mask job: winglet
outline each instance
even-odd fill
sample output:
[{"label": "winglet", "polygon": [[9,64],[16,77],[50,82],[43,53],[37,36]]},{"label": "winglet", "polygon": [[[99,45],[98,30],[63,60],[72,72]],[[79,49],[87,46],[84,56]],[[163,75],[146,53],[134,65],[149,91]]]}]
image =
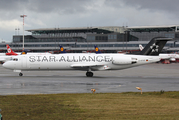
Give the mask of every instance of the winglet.
[{"label": "winglet", "polygon": [[95,53],[97,54],[101,54],[101,52],[99,48],[95,45],[94,48],[95,46]]},{"label": "winglet", "polygon": [[6,45],[7,51],[6,55],[10,55],[8,56],[13,55],[19,55],[13,51],[7,43]]},{"label": "winglet", "polygon": [[64,50],[63,46],[60,45],[60,52],[62,53],[66,53],[65,48]]},{"label": "winglet", "polygon": [[140,54],[143,55],[150,55],[155,56],[159,55],[163,48],[167,42],[168,41],[174,40],[171,38],[160,37],[156,37],[152,39],[145,47],[141,52]]}]

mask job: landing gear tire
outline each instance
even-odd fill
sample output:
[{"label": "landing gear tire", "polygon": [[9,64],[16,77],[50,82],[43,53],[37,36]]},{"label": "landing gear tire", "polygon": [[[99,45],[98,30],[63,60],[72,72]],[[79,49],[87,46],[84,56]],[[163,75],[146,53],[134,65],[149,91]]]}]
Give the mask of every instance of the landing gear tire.
[{"label": "landing gear tire", "polygon": [[19,76],[23,76],[23,73],[19,73]]},{"label": "landing gear tire", "polygon": [[91,72],[86,72],[86,76],[89,77],[93,77],[93,73]]}]

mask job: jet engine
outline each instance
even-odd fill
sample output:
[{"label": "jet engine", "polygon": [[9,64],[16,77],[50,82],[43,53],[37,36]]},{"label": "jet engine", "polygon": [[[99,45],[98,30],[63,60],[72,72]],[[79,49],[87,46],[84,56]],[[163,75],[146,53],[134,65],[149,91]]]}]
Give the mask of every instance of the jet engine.
[{"label": "jet engine", "polygon": [[176,59],[174,58],[170,58],[170,61],[176,61]]},{"label": "jet engine", "polygon": [[112,62],[113,64],[122,65],[132,64],[137,63],[137,58],[125,57],[114,57]]}]

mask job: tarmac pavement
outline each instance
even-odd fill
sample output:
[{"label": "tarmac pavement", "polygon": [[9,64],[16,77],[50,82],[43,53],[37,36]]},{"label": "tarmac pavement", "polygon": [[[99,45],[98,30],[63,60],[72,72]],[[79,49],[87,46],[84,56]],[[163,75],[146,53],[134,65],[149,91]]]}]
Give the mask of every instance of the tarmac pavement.
[{"label": "tarmac pavement", "polygon": [[27,71],[23,72],[24,76],[20,77],[18,73],[13,72],[12,70],[8,70],[0,66],[0,95],[8,95],[31,94],[46,94],[67,93],[91,93],[92,88],[96,89],[96,93],[109,93],[134,92],[139,92],[135,87],[142,87],[143,92],[152,91],[158,91],[162,90],[167,91],[179,91],[179,64],[177,63],[168,64],[154,63],[155,64],[150,64],[123,70],[111,71],[94,71],[94,77],[86,77],[86,71]]}]

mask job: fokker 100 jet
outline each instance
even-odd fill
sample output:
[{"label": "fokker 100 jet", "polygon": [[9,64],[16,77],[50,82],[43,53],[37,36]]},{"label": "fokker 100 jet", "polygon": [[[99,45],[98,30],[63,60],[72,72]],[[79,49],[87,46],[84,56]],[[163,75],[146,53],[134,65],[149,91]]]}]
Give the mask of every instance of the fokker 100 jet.
[{"label": "fokker 100 jet", "polygon": [[24,55],[16,56],[12,57],[12,60],[8,61],[3,64],[3,67],[9,69],[14,70],[14,72],[19,72],[19,76],[23,75],[22,71],[44,71],[44,70],[48,71],[55,70],[55,71],[62,70],[78,70],[87,71],[86,74],[87,77],[91,77],[93,76],[93,72],[91,71],[98,71],[115,70],[119,70],[133,67],[146,64],[153,63],[159,61],[160,61],[159,53],[161,52],[167,41],[171,40],[173,39],[167,38],[153,38],[146,46],[143,50],[142,50],[140,55],[120,54],[117,53],[113,54],[104,54],[106,53],[98,54],[85,53],[83,54],[72,53],[66,54],[60,54],[40,55]]}]

